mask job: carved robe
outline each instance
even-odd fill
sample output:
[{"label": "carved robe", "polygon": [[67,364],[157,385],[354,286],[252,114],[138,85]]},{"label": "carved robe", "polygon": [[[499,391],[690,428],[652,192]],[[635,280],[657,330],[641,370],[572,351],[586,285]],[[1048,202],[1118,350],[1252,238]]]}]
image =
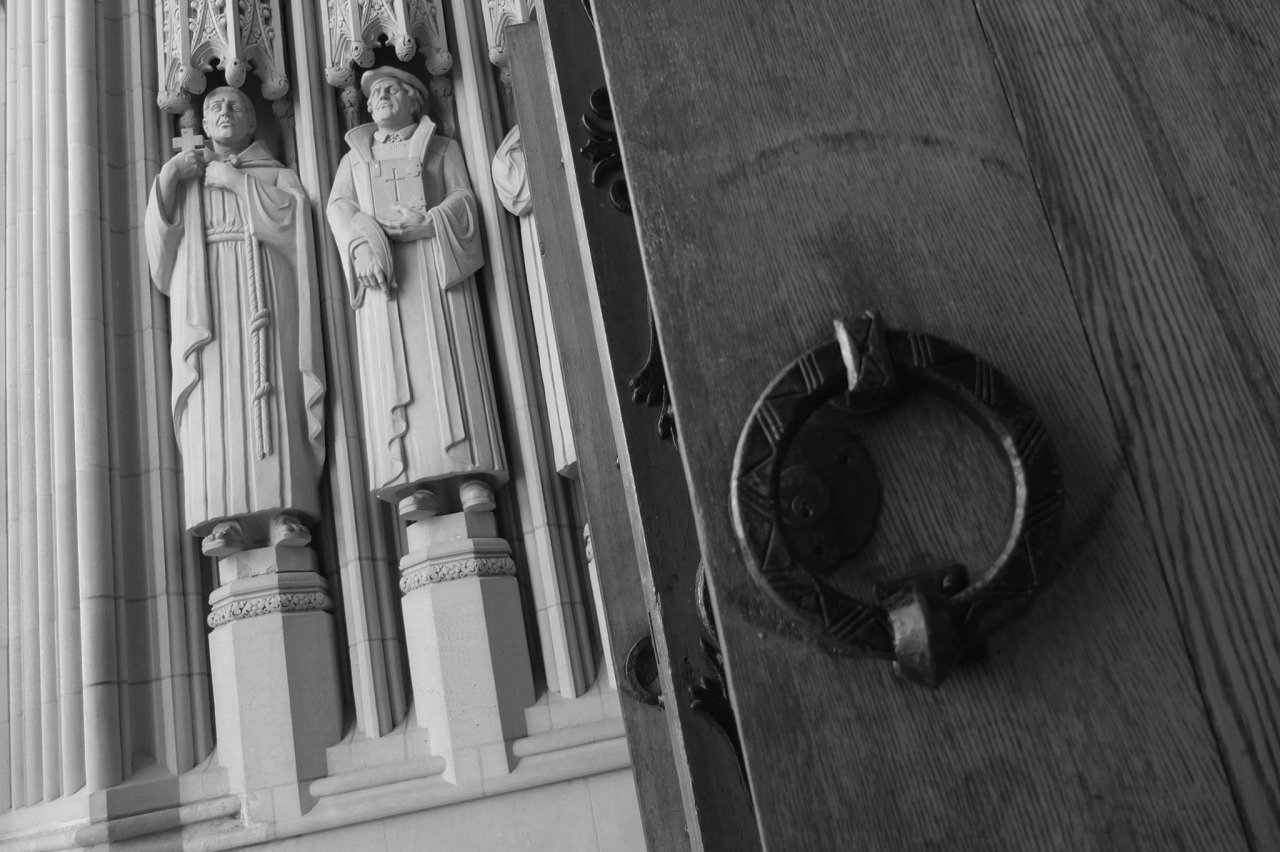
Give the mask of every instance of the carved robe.
[{"label": "carved robe", "polygon": [[146,213],[145,233],[154,283],[170,300],[173,419],[183,462],[186,521],[190,531],[203,536],[220,520],[289,510],[309,522],[319,517],[318,482],[324,459],[323,413],[324,373],[314,249],[309,203],[296,174],[274,159],[257,141],[239,155],[226,160],[246,175],[243,192],[204,184],[201,180],[180,183],[172,220],[167,219],[153,185]]},{"label": "carved robe", "polygon": [[[479,300],[472,274],[484,263],[475,201],[458,143],[436,133],[434,122],[423,116],[407,141],[375,144],[373,123],[355,128],[346,135],[350,150],[339,166],[328,206],[329,220],[343,260],[357,327],[365,441],[372,491],[382,499],[394,501],[412,492],[419,483],[456,477],[484,478],[495,488],[507,480]],[[389,240],[374,216],[394,217],[397,203],[425,214],[434,227],[434,236],[407,242]],[[388,290],[361,287],[353,270],[353,253],[362,244],[381,260],[394,278]]]},{"label": "carved robe", "polygon": [[496,151],[492,163],[492,176],[498,199],[508,211],[519,218],[525,271],[549,421],[549,434],[556,466],[559,473],[569,478],[576,478],[577,456],[572,434],[560,350],[552,319],[552,310],[539,245],[538,234],[520,128],[519,124],[511,129]]}]

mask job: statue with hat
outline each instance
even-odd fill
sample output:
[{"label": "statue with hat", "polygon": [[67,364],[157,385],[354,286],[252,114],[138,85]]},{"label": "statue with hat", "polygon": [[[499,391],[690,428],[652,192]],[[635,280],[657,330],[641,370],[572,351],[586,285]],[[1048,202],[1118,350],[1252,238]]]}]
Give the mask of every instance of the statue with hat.
[{"label": "statue with hat", "polygon": [[145,234],[153,282],[170,300],[173,420],[182,460],[187,528],[203,538],[204,553],[218,557],[261,546],[303,546],[311,540],[307,528],[320,514],[318,483],[325,456],[323,403],[325,384],[311,207],[298,177],[255,139],[256,117],[250,98],[234,87],[210,90],[203,103],[203,129],[211,144],[205,147],[189,127],[176,142],[181,149],[162,168],[151,189],[145,217]]},{"label": "statue with hat", "polygon": [[364,73],[361,83],[373,122],[352,129],[345,137],[350,149],[340,164],[328,204],[328,218],[341,255],[357,329],[365,443],[371,490],[381,499],[398,504],[405,520],[419,520],[442,511],[489,512],[494,506],[492,491],[507,481],[478,295],[473,275],[484,263],[476,203],[459,144],[441,133],[428,115],[429,91],[413,74],[385,66]]}]

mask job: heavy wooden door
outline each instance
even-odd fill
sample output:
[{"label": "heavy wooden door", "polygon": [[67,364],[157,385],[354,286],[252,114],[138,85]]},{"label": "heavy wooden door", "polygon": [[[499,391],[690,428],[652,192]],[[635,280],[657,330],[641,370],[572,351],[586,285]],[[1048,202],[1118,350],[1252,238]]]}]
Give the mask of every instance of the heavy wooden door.
[{"label": "heavy wooden door", "polygon": [[[596,0],[595,16],[658,328],[762,841],[768,850],[857,849],[1280,849],[1280,391],[1280,7],[1272,0],[825,0],[744,4],[729,0]],[[1066,505],[1055,580],[1022,617],[935,690],[900,681],[883,660],[855,658],[783,614],[748,570],[734,524],[729,494],[739,436],[762,392],[791,361],[831,339],[833,320],[878,308],[889,326],[942,337],[989,360],[1042,416],[1059,456]],[[860,419],[859,438],[876,469],[884,497],[872,539],[837,565],[831,584],[874,603],[874,582],[959,561],[977,578],[996,557],[1011,526],[1010,476],[977,427],[941,398],[918,393],[889,412]],[[849,486],[836,460],[812,458],[811,471],[835,491]],[[852,511],[822,521],[848,532]]]}]

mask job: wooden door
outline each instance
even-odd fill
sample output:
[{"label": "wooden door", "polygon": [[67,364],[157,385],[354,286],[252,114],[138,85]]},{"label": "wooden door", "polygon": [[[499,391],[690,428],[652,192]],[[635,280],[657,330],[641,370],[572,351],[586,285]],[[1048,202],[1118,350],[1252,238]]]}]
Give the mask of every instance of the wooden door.
[{"label": "wooden door", "polygon": [[[726,0],[596,0],[595,16],[691,491],[762,841],[767,850],[856,849],[1280,849],[1280,391],[1280,7],[1268,0],[821,0],[743,4]],[[890,326],[946,338],[995,364],[1041,415],[1056,446],[1066,498],[1056,578],[1029,611],[935,690],[897,680],[886,662],[843,654],[812,629],[785,617],[748,571],[732,519],[730,488],[739,437],[764,389],[791,361],[831,339],[833,320],[876,308]],[[884,490],[873,538],[838,566],[831,582],[852,595],[870,596],[873,582],[956,561],[980,576],[1010,530],[1010,477],[977,428],[944,400],[920,393],[883,416],[862,418],[860,436]],[[841,489],[836,464],[815,466]]]}]

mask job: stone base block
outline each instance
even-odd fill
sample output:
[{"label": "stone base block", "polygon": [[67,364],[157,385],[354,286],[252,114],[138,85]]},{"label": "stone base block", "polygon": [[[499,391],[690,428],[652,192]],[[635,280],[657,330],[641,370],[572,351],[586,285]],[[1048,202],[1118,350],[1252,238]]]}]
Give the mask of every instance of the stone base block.
[{"label": "stone base block", "polygon": [[456,783],[508,773],[512,767],[507,742],[526,734],[524,710],[535,698],[518,586],[508,544],[503,539],[453,537],[442,532],[456,525],[462,533],[469,524],[466,518],[452,524],[447,517],[418,522],[425,525],[440,521],[435,539],[422,550],[411,552],[402,560],[403,614],[418,722],[427,729],[432,752],[446,758],[445,778]]},{"label": "stone base block", "polygon": [[310,548],[295,546],[266,546],[240,551],[218,559],[219,583],[226,584],[236,580],[270,574],[301,572],[316,572],[318,568],[316,554]]},{"label": "stone base block", "polygon": [[246,793],[274,787],[274,818],[302,815],[313,803],[307,790],[310,780],[326,774],[325,750],[341,737],[342,712],[331,602],[324,577],[310,571],[292,571],[235,579],[212,593],[209,623],[214,628],[209,639],[219,760],[227,771],[232,792]]}]

